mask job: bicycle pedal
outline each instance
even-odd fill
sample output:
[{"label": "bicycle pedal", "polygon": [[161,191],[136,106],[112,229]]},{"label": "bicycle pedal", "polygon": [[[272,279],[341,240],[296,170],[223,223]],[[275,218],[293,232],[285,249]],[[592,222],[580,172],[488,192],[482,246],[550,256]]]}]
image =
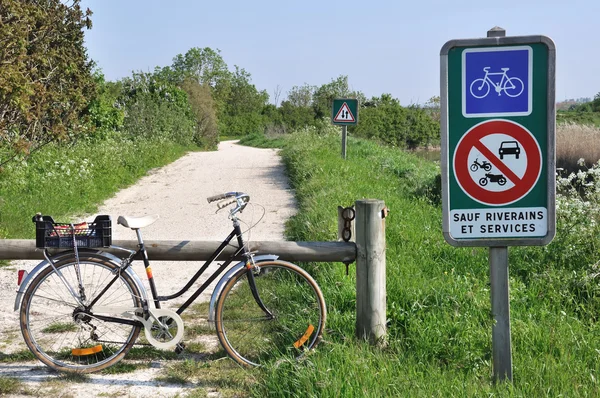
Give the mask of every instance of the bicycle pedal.
[{"label": "bicycle pedal", "polygon": [[185,343],[181,342],[177,344],[175,348],[175,353],[177,354],[181,354],[184,350],[186,346]]}]

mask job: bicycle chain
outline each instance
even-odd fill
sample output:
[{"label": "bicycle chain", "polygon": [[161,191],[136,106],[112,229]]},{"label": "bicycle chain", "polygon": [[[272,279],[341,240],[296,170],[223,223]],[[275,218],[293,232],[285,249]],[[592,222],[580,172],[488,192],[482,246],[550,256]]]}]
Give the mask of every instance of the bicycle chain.
[{"label": "bicycle chain", "polygon": [[[109,341],[101,340],[94,340],[94,341],[99,343],[118,344],[125,344],[126,342]],[[148,343],[142,343],[136,342],[132,345],[137,346],[152,346],[152,344]]]},{"label": "bicycle chain", "polygon": [[[351,207],[347,207],[342,210],[342,217],[344,221],[344,227],[342,231],[342,238],[345,242],[349,242],[352,237],[352,222],[355,218],[355,209]],[[346,277],[349,273],[349,266],[351,262],[344,262],[346,269]]]}]

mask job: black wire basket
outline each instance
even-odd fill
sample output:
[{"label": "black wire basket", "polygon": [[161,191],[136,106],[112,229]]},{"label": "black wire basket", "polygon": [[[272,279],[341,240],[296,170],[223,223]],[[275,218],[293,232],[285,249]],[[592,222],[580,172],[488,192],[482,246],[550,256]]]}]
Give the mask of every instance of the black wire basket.
[{"label": "black wire basket", "polygon": [[88,248],[107,247],[112,244],[112,238],[111,219],[109,215],[98,215],[92,223],[85,222],[77,224],[65,223],[57,223],[49,216],[35,215],[32,221],[36,223],[36,248],[73,248],[75,244],[79,248]]}]

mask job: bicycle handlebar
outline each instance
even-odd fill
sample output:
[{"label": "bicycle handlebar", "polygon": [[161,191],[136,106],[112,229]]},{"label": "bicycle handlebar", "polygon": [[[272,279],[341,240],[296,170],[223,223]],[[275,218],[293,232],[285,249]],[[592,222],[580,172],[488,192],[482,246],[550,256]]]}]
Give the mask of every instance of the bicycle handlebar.
[{"label": "bicycle handlebar", "polygon": [[[248,194],[241,192],[226,192],[228,193],[219,194],[206,198],[209,203],[223,199],[225,199],[217,204],[218,209],[220,210],[232,204],[237,203],[237,207],[231,211],[231,215],[235,214],[242,211],[250,200],[250,196]],[[228,199],[232,197],[234,199]]]},{"label": "bicycle handlebar", "polygon": [[223,199],[234,196],[236,196],[237,192],[228,192],[226,193],[220,194],[208,197],[207,199],[208,203],[210,203],[218,200]]},{"label": "bicycle handlebar", "polygon": [[235,198],[234,200],[227,200],[217,203],[217,207],[220,209],[222,209],[231,204],[236,203],[236,202]]},{"label": "bicycle handlebar", "polygon": [[243,192],[227,192],[225,193],[216,195],[208,197],[207,199],[208,203],[209,203],[222,199],[230,198],[231,197],[235,197],[237,201],[237,199],[244,199],[245,202],[248,202],[250,200],[250,196],[247,194]]}]

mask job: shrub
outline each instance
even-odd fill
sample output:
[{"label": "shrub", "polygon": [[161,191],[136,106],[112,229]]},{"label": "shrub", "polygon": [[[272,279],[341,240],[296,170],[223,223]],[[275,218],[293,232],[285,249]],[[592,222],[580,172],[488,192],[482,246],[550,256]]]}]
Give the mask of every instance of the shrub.
[{"label": "shrub", "polygon": [[125,109],[123,132],[135,138],[170,140],[185,145],[193,142],[195,122],[194,115],[188,101],[186,92],[163,79],[158,74],[146,73],[134,73],[132,77],[123,79],[123,91],[120,102]]},{"label": "shrub", "polygon": [[427,111],[417,106],[402,107],[397,99],[392,98],[390,94],[383,94],[380,98],[375,97],[364,104],[360,111],[359,122],[357,126],[350,129],[356,136],[378,140],[387,144],[401,148],[414,148],[422,146],[438,146],[440,139],[440,124],[432,118]]},{"label": "shrub", "polygon": [[211,90],[208,85],[200,85],[196,79],[187,79],[183,82],[182,89],[188,94],[188,101],[195,118],[195,129],[193,137],[194,142],[200,147],[212,149],[216,148],[219,140],[218,137],[217,118],[216,114],[215,103],[212,97]]}]

